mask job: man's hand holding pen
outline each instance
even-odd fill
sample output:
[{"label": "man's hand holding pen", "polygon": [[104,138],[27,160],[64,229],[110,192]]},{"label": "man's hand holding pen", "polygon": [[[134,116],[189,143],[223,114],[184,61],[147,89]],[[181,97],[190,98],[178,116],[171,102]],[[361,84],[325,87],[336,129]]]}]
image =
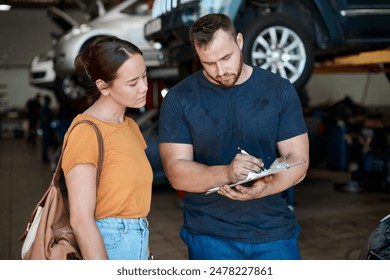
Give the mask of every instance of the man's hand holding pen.
[{"label": "man's hand holding pen", "polygon": [[258,173],[264,170],[263,169],[264,164],[262,160],[251,155],[239,148],[240,152],[235,157],[232,161],[229,167],[229,176],[230,182],[234,183],[235,182],[246,179],[248,175],[250,172],[254,173]]},{"label": "man's hand holding pen", "polygon": [[[264,170],[264,164],[262,160],[253,156],[249,154],[244,150],[239,147],[240,153],[237,154],[230,165],[230,175],[231,182],[235,182],[246,179],[250,172],[254,173],[258,173]],[[250,187],[246,187],[238,185],[232,188],[226,186],[222,186],[218,192],[218,193],[227,197],[231,199],[240,200],[248,200],[256,198],[260,196],[265,187],[268,182],[272,180],[272,175],[270,175],[254,181]]]}]

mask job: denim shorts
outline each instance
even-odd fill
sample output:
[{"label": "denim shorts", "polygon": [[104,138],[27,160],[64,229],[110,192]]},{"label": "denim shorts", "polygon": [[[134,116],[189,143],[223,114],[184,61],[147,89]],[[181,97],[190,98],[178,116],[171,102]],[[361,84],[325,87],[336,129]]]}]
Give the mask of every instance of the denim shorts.
[{"label": "denim shorts", "polygon": [[245,243],[221,239],[209,236],[194,234],[182,227],[180,234],[184,242],[188,248],[189,259],[192,260],[300,260],[301,258],[297,242],[298,235],[300,230],[298,227],[293,238],[263,243]]},{"label": "denim shorts", "polygon": [[148,249],[149,235],[148,222],[146,218],[131,219],[119,218],[112,218],[110,217],[95,221],[98,227],[102,236],[109,260],[144,260],[148,259]]}]

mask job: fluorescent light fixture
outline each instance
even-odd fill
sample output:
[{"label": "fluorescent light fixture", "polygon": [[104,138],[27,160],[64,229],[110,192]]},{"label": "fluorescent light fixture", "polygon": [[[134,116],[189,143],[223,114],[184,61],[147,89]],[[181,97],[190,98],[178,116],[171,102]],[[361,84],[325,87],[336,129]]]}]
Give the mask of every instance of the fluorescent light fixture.
[{"label": "fluorescent light fixture", "polygon": [[0,4],[0,11],[9,11],[11,8],[11,6],[6,4]]}]

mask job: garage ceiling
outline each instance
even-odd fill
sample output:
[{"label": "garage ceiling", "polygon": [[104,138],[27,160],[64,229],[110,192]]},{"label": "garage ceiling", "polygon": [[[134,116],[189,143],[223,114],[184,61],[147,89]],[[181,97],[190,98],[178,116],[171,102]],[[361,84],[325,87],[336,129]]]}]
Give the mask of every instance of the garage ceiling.
[{"label": "garage ceiling", "polygon": [[9,0],[7,1],[0,1],[0,4],[7,4],[12,6],[12,9],[17,8],[38,8],[38,9],[42,8],[46,8],[49,6],[54,6],[65,9],[77,8],[81,7],[77,4],[77,2],[81,2],[81,4],[87,5],[94,1],[88,0],[84,1],[78,0]]}]

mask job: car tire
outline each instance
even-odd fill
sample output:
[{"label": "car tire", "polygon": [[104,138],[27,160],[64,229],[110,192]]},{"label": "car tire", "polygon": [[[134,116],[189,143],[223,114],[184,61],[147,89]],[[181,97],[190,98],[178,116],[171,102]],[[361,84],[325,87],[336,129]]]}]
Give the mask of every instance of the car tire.
[{"label": "car tire", "polygon": [[243,55],[245,63],[266,69],[290,80],[290,81],[298,91],[304,88],[310,77],[314,66],[314,46],[310,38],[296,22],[294,19],[280,15],[269,15],[257,19],[246,25],[242,32],[244,37]]},{"label": "car tire", "polygon": [[74,74],[64,74],[66,75],[58,76],[56,79],[55,88],[56,86],[56,92],[58,96],[59,99],[64,101],[67,102],[77,102],[85,98],[86,96],[85,92],[86,94],[85,88],[82,84],[83,82],[83,78],[78,75]]}]

